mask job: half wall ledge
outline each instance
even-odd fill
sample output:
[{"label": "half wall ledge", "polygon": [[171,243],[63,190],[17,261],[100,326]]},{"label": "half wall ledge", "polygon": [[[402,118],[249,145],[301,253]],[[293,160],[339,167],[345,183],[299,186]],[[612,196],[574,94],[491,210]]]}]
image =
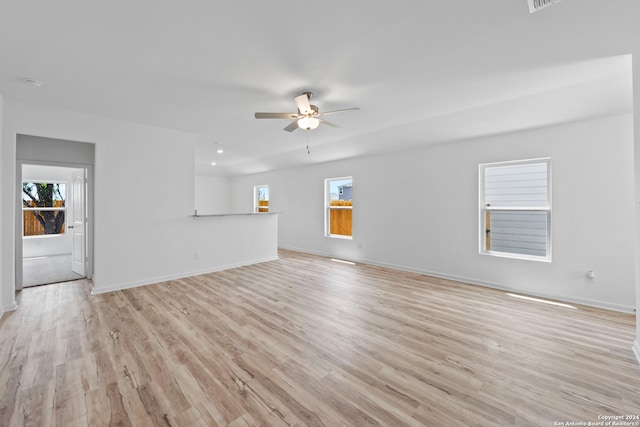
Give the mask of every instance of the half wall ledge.
[{"label": "half wall ledge", "polygon": [[277,215],[280,213],[278,212],[272,212],[250,213],[236,213],[214,214],[198,214],[197,209],[194,214],[195,215],[192,215],[193,218],[212,217],[238,216],[252,216],[273,215]]}]

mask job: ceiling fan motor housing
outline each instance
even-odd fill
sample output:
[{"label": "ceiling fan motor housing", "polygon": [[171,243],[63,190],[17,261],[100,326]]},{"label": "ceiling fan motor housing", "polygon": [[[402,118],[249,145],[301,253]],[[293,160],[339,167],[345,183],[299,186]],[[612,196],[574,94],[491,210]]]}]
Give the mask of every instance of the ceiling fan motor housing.
[{"label": "ceiling fan motor housing", "polygon": [[[316,116],[318,113],[318,107],[314,105],[310,105],[312,112],[306,115],[307,116]],[[298,110],[301,115],[306,116],[299,110]]]}]

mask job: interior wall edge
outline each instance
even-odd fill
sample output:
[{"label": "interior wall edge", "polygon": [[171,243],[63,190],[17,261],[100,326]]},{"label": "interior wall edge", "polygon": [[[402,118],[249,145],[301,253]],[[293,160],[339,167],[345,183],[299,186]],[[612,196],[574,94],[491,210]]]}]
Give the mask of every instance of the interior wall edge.
[{"label": "interior wall edge", "polygon": [[635,341],[633,346],[633,350],[637,360],[640,365],[640,341]]}]

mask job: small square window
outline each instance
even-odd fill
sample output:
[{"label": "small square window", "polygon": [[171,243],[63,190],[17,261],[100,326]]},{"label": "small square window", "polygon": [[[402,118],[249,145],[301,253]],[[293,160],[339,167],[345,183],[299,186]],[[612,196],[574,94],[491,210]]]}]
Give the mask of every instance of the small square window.
[{"label": "small square window", "polygon": [[269,186],[267,185],[254,186],[254,212],[259,213],[264,213],[269,212]]}]

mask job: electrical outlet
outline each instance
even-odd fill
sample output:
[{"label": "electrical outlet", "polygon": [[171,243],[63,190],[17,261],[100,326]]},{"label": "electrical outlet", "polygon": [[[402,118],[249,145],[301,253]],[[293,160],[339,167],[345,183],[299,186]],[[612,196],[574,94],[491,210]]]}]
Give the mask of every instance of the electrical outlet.
[{"label": "electrical outlet", "polygon": [[200,255],[199,252],[194,252],[194,260],[198,260],[200,259]]}]

